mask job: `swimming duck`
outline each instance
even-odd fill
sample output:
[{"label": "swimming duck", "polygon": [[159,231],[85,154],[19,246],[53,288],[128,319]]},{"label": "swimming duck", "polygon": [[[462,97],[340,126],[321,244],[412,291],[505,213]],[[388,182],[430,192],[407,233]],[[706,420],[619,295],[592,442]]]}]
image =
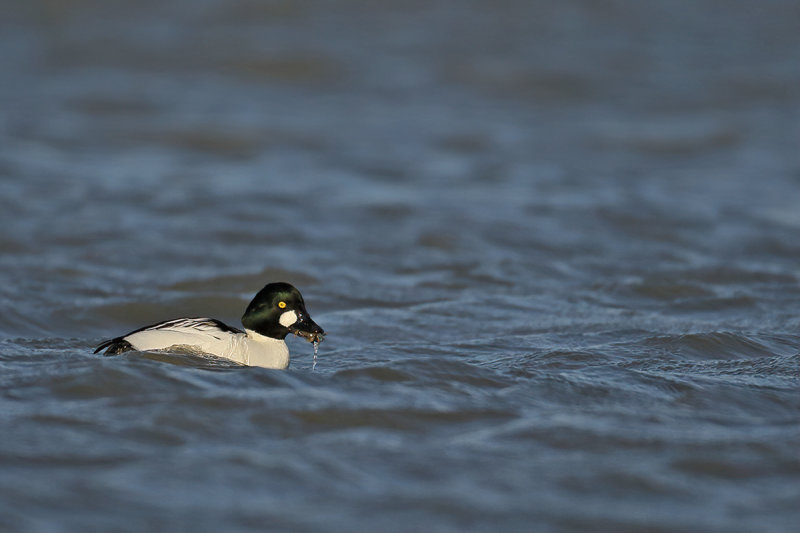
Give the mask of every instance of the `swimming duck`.
[{"label": "swimming duck", "polygon": [[245,310],[242,320],[244,331],[229,326],[218,320],[209,318],[179,318],[147,326],[101,343],[93,353],[106,349],[105,355],[114,355],[128,351],[175,350],[201,352],[232,360],[245,365],[279,369],[286,369],[289,364],[289,351],[284,339],[290,333],[303,337],[310,342],[322,342],[325,332],[309,317],[301,293],[289,283],[269,283],[256,294]]}]

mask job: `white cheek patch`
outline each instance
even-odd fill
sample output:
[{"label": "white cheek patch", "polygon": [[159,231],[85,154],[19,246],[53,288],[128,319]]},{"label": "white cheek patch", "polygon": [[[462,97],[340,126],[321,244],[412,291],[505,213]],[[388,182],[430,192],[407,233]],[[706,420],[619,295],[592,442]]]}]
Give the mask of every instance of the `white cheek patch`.
[{"label": "white cheek patch", "polygon": [[298,314],[294,311],[287,311],[282,313],[279,319],[279,323],[283,326],[288,327],[294,324],[298,319]]}]

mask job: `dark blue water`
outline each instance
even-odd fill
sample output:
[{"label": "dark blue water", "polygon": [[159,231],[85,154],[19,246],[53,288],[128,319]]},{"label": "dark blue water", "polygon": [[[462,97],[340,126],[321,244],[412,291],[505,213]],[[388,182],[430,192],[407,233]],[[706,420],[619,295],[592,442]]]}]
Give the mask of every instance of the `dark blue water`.
[{"label": "dark blue water", "polygon": [[[0,532],[293,531],[794,532],[800,522],[800,19],[800,5],[792,1],[558,2],[275,2],[235,1],[105,2],[5,2],[0,7],[0,488]],[[311,345],[292,337],[288,371],[243,368],[193,356],[135,353],[106,358],[90,352],[99,341],[157,321],[187,315],[212,315],[235,326],[252,294],[272,280],[299,286],[314,319],[329,333],[313,370]]]}]

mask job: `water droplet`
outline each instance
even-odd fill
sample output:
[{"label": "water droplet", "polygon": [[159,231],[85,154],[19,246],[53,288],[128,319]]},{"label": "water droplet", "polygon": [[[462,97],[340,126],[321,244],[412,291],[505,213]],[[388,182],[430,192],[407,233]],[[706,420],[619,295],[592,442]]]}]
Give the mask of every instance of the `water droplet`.
[{"label": "water droplet", "polygon": [[319,341],[314,340],[313,344],[314,354],[313,358],[312,371],[314,370],[317,364],[317,360]]}]

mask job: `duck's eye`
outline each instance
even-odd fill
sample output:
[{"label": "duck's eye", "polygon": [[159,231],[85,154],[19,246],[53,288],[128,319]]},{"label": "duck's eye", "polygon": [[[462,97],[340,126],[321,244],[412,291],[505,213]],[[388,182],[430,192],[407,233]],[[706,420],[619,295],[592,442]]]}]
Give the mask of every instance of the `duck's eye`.
[{"label": "duck's eye", "polygon": [[281,302],[278,302],[278,307],[282,309],[286,308],[287,304],[283,301],[279,301]]}]

